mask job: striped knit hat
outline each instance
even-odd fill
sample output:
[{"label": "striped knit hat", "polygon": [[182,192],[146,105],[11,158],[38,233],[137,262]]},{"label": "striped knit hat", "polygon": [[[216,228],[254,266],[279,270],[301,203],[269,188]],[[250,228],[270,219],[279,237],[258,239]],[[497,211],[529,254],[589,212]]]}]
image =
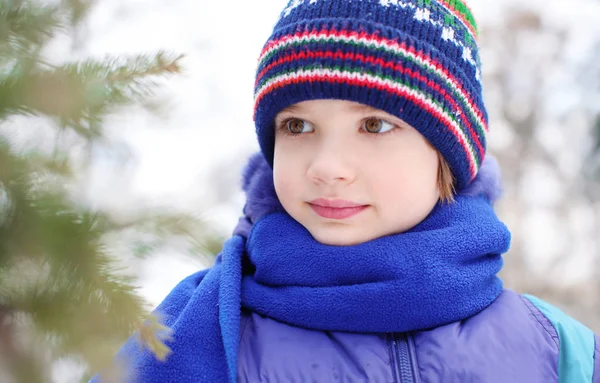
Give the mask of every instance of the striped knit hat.
[{"label": "striped knit hat", "polygon": [[255,103],[254,118],[260,146],[267,161],[272,165],[274,148],[274,117],[283,109],[298,102],[319,99],[341,99],[365,104],[396,116],[417,129],[445,158],[454,174],[458,191],[464,189],[476,176],[485,156],[488,127],[487,115],[482,96],[480,65],[477,42],[477,27],[471,11],[463,0],[291,0],[283,12],[260,55],[255,86]]}]

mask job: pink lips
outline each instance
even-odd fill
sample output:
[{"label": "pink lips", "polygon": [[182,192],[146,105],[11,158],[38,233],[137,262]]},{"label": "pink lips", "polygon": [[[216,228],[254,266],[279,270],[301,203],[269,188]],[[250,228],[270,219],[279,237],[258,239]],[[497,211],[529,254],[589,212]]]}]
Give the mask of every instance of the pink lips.
[{"label": "pink lips", "polygon": [[366,209],[369,205],[362,205],[343,200],[330,200],[319,198],[308,203],[316,213],[322,217],[332,219],[344,219],[355,215]]}]

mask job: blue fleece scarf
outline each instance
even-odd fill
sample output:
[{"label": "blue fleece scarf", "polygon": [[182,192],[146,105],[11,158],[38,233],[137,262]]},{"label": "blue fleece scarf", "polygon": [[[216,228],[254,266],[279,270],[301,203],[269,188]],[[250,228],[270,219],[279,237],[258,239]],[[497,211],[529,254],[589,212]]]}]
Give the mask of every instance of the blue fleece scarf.
[{"label": "blue fleece scarf", "polygon": [[[157,361],[153,355],[139,347],[134,336],[121,350],[119,360],[125,360],[138,379],[131,378],[127,381],[155,382],[236,382],[240,313],[242,307],[291,325],[314,329],[353,332],[403,332],[430,328],[467,318],[479,312],[495,300],[502,290],[502,283],[496,275],[504,264],[500,255],[509,249],[510,234],[494,213],[489,197],[483,193],[474,195],[459,195],[454,204],[439,204],[423,222],[408,232],[384,237],[355,246],[340,247],[323,245],[314,240],[308,231],[280,209],[260,216],[258,220],[246,219],[226,243],[213,268],[195,274],[183,280],[157,308],[173,332],[169,345],[173,351],[165,362]],[[251,226],[243,228],[244,222]]]}]

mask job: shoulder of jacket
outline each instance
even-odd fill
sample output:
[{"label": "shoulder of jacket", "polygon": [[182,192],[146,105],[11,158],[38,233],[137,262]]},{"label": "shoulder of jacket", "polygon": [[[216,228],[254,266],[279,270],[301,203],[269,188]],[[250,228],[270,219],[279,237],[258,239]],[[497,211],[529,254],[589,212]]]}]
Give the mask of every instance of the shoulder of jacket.
[{"label": "shoulder of jacket", "polygon": [[[526,294],[522,296],[525,304],[531,305],[532,309],[537,310],[537,314],[531,310],[534,316],[539,315],[536,319],[545,325],[543,322],[550,324],[553,328],[547,330],[554,334],[559,348],[559,381],[562,383],[575,383],[592,382],[593,379],[597,345],[596,342],[598,338],[590,329],[558,308],[534,296]],[[540,314],[544,318],[539,318]]]}]

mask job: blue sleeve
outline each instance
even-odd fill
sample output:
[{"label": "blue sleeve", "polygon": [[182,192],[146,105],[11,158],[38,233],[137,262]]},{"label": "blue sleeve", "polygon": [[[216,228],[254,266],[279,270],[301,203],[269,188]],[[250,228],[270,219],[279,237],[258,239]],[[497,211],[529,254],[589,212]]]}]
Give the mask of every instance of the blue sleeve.
[{"label": "blue sleeve", "polygon": [[548,319],[552,323],[556,330],[559,337],[560,350],[559,365],[559,383],[600,383],[600,367],[598,337],[588,328],[579,322],[569,316],[557,308],[533,296],[525,295]]}]

